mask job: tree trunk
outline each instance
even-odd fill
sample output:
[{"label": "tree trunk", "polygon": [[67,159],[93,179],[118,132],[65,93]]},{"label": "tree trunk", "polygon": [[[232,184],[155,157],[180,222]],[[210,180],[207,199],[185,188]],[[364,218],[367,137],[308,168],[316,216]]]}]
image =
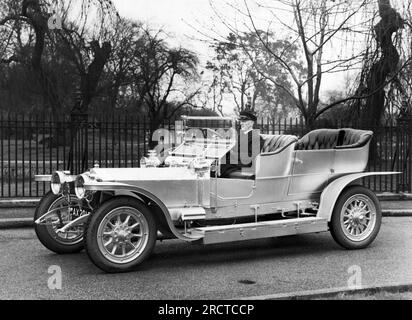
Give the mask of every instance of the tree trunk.
[{"label": "tree trunk", "polygon": [[71,171],[75,168],[74,159],[74,147],[76,140],[82,138],[79,145],[83,146],[81,157],[81,165],[76,166],[77,171],[85,172],[88,168],[88,108],[94,96],[104,69],[104,67],[110,56],[112,49],[110,43],[106,42],[101,46],[99,45],[98,41],[94,41],[90,44],[94,55],[94,59],[88,68],[86,74],[81,77],[80,86],[75,104],[72,109],[71,114],[71,142],[69,154],[69,158],[67,170]]},{"label": "tree trunk", "polygon": [[63,137],[64,133],[63,129],[59,124],[59,116],[58,111],[62,109],[62,105],[57,92],[56,84],[50,77],[47,70],[42,66],[42,57],[44,52],[46,37],[46,33],[48,28],[47,23],[48,17],[42,12],[40,2],[39,0],[22,0],[22,9],[21,14],[28,19],[34,30],[35,36],[35,42],[31,57],[29,69],[30,67],[39,82],[44,100],[46,101],[51,113],[53,121],[55,124],[55,131],[53,135],[53,139],[50,142],[50,147],[57,146],[59,141],[64,141]]},{"label": "tree trunk", "polygon": [[361,114],[362,122],[365,123],[369,122],[375,126],[379,126],[385,111],[385,84],[389,76],[397,71],[400,58],[399,54],[392,40],[392,35],[403,28],[404,22],[399,14],[391,5],[390,0],[378,0],[379,12],[381,20],[374,28],[375,38],[382,57],[372,65],[370,72],[367,78],[366,88],[368,93],[377,92],[366,100],[366,104]]},{"label": "tree trunk", "polygon": [[[97,41],[91,41],[91,48],[94,58],[87,71],[81,78],[79,94],[71,113],[71,141],[68,165],[68,170],[73,170],[74,150],[74,144],[80,130],[86,123],[86,129],[82,143],[85,149],[82,156],[82,160],[81,171],[85,171],[87,166],[88,145],[87,132],[87,116],[88,108],[94,96],[106,63],[110,56],[112,49],[110,43],[105,42],[101,47]],[[55,84],[51,79],[42,65],[42,58],[44,51],[46,39],[46,35],[48,31],[48,15],[42,11],[40,0],[23,0],[21,15],[28,19],[34,30],[36,38],[31,59],[31,68],[39,80],[45,100],[47,101],[56,124],[58,123],[58,115],[62,107]],[[61,133],[60,126],[56,125],[57,129],[56,135],[60,137]]]}]

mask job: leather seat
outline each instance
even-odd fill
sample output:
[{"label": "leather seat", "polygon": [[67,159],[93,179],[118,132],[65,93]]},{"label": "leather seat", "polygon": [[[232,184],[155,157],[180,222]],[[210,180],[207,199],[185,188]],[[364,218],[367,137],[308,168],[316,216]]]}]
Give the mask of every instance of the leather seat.
[{"label": "leather seat", "polygon": [[261,136],[263,140],[263,145],[261,149],[261,153],[270,153],[274,154],[279,153],[281,152],[292,144],[298,141],[297,137],[290,135],[261,135]]},{"label": "leather seat", "polygon": [[309,133],[300,139],[296,146],[295,150],[316,150],[339,149],[346,149],[359,148],[365,146],[371,139],[373,135],[373,131],[369,131],[350,129],[322,129],[318,130],[315,130]]},{"label": "leather seat", "polygon": [[[290,146],[298,141],[298,139],[296,136],[286,135],[261,135],[261,153],[269,154],[276,154],[280,153]],[[242,171],[242,168],[234,168],[233,171],[227,172],[224,176],[231,179],[242,179],[253,180],[256,178],[254,173]]]},{"label": "leather seat", "polygon": [[364,146],[371,140],[373,136],[373,132],[372,131],[368,131],[351,129],[341,129],[346,132],[345,133],[342,144],[338,144],[335,149],[348,149],[359,148]]}]

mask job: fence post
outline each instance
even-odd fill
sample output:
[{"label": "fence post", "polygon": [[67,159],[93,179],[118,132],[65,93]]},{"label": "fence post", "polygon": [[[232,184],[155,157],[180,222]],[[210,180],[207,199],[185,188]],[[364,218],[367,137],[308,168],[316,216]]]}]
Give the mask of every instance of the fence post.
[{"label": "fence post", "polygon": [[[88,113],[79,113],[75,112],[71,114],[70,121],[70,147],[68,161],[67,166],[67,170],[73,173],[81,173],[87,169],[88,157],[88,137],[87,133],[88,123]],[[82,134],[82,129],[85,128],[86,132],[83,136]],[[74,149],[77,144],[77,150]]]}]

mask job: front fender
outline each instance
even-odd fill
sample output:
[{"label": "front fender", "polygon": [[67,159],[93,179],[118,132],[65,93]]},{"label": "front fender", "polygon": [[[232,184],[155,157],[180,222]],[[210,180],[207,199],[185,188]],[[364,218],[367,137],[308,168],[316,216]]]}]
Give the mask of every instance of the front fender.
[{"label": "front fender", "polygon": [[323,191],[320,198],[320,203],[318,212],[317,216],[320,218],[323,218],[330,222],[332,216],[333,210],[338,199],[344,189],[352,182],[362,178],[371,176],[388,175],[394,175],[401,174],[398,172],[371,172],[367,173],[359,173],[346,175],[335,180],[328,185]]},{"label": "front fender", "polygon": [[199,237],[193,237],[187,234],[183,235],[175,227],[168,209],[160,199],[150,192],[142,188],[135,186],[121,183],[113,182],[108,183],[102,182],[96,182],[92,183],[85,184],[86,190],[95,191],[112,191],[116,193],[123,194],[129,194],[133,193],[137,198],[146,198],[155,204],[160,208],[161,213],[166,221],[167,225],[174,236],[179,239],[186,241],[194,241],[199,240]]}]

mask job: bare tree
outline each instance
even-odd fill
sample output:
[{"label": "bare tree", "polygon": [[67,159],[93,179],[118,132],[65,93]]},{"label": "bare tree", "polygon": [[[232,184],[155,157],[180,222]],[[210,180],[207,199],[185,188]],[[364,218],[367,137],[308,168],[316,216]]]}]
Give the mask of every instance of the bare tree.
[{"label": "bare tree", "polygon": [[[334,107],[352,102],[360,104],[367,103],[371,108],[364,108],[366,114],[374,113],[382,115],[383,107],[375,104],[384,102],[382,95],[388,85],[397,81],[397,75],[407,70],[410,58],[400,59],[391,37],[394,34],[398,35],[404,21],[391,6],[389,1],[379,1],[365,0],[353,2],[341,0],[334,1],[324,0],[295,0],[275,1],[257,0],[254,8],[250,2],[244,1],[244,9],[231,5],[233,9],[246,19],[243,25],[229,22],[216,11],[222,23],[235,33],[240,33],[241,26],[256,33],[267,51],[285,72],[293,85],[289,87],[282,85],[255,64],[256,70],[289,96],[306,121],[308,128],[312,128],[317,118]],[[291,43],[299,46],[305,73],[299,76],[295,66],[285,61],[289,51],[277,52],[270,48],[267,34],[272,30],[283,30],[277,35],[287,33]],[[348,90],[345,96],[340,99],[332,99],[330,103],[321,102],[325,79],[336,79],[338,74],[358,74],[360,86],[354,86],[354,90]],[[252,12],[257,9],[266,11],[265,19],[255,17]],[[266,34],[260,33],[262,20],[269,21]],[[377,42],[377,50],[373,50],[370,46],[375,38]],[[245,44],[245,52],[251,52]],[[369,67],[363,67],[366,59]],[[375,75],[370,74],[373,67]],[[378,17],[380,22],[374,23]],[[372,53],[375,60],[370,59]],[[375,28],[370,28],[375,24]]]},{"label": "bare tree", "polygon": [[[211,45],[216,53],[212,60],[208,61],[207,68],[213,71],[215,78],[215,84],[220,85],[220,91],[231,95],[235,103],[237,112],[244,110],[249,102],[252,109],[259,112],[264,110],[267,104],[271,105],[276,104],[276,100],[280,100],[279,92],[273,84],[267,80],[268,76],[287,87],[291,85],[290,84],[282,71],[276,63],[271,58],[266,49],[259,40],[259,36],[270,36],[271,40],[266,43],[273,51],[280,51],[289,48],[289,53],[286,59],[291,65],[297,60],[297,47],[284,40],[275,40],[272,33],[267,34],[260,30],[258,34],[251,32],[247,33],[229,34],[224,41],[217,41]],[[260,73],[255,69],[259,67]],[[264,70],[265,75],[262,74]]]},{"label": "bare tree", "polygon": [[[18,2],[10,1],[4,4],[6,14],[0,18],[0,27],[8,29],[2,32],[8,34],[9,42],[7,47],[3,49],[2,63],[18,63],[25,64],[37,76],[44,98],[53,114],[57,116],[59,110],[63,110],[63,103],[54,79],[43,60],[48,47],[59,42],[65,45],[64,50],[58,53],[63,54],[78,68],[79,81],[77,98],[72,108],[73,113],[85,113],[95,93],[103,68],[111,53],[111,45],[109,41],[104,41],[101,33],[108,25],[107,16],[116,15],[110,0],[83,0],[76,12],[71,1],[57,0],[23,0]],[[58,11],[63,24],[52,31],[50,27],[50,20],[53,14],[53,9]],[[93,9],[100,19],[96,19],[92,22]],[[95,30],[94,34],[88,30]],[[74,17],[75,12],[79,15]]]},{"label": "bare tree", "polygon": [[[360,81],[358,90],[363,90],[365,94],[372,93],[363,101],[359,101],[353,105],[358,111],[358,115],[363,119],[369,118],[374,125],[379,125],[386,111],[389,111],[389,114],[411,112],[411,102],[411,61],[412,56],[411,37],[411,1],[404,2],[403,8],[401,7],[403,18],[399,12],[392,6],[390,0],[378,0],[378,4],[380,21],[373,27],[375,44],[372,48],[370,55],[367,56],[364,63],[363,74]],[[402,32],[405,26],[409,26],[407,32]]]},{"label": "bare tree", "polygon": [[[365,53],[365,46],[359,46],[356,41],[363,40],[365,35],[369,33],[368,27],[370,18],[365,13],[372,0],[351,2],[342,0],[333,1],[325,0],[296,0],[272,1],[258,0],[255,7],[261,10],[266,9],[268,30],[265,34],[261,32],[262,26],[258,26],[260,22],[253,14],[251,4],[244,0],[244,9],[232,6],[242,16],[246,18],[243,27],[256,34],[265,49],[271,57],[285,73],[292,84],[291,88],[275,80],[255,64],[257,71],[290,97],[306,121],[307,127],[312,128],[316,119],[324,112],[334,106],[327,106],[321,108],[322,89],[325,77],[332,80],[334,75],[360,70],[363,57]],[[288,53],[288,47],[280,51],[272,50],[269,44],[271,30],[283,30],[276,33],[278,37],[283,34],[283,37],[287,36],[291,44],[299,47],[303,68],[287,61]],[[239,33],[239,24],[232,24],[225,19],[220,19],[233,33]],[[249,51],[246,45],[244,50]],[[303,69],[304,73],[298,72]],[[356,98],[351,96],[346,98]]]},{"label": "bare tree", "polygon": [[140,40],[144,33],[141,23],[123,19],[119,19],[109,38],[112,39],[112,54],[106,65],[106,69],[102,81],[103,83],[101,87],[102,94],[107,96],[110,102],[109,106],[111,110],[132,107],[139,110],[142,105],[143,101],[139,95],[133,91],[134,75],[139,72],[136,58],[140,51]]},{"label": "bare tree", "polygon": [[[72,118],[71,143],[68,165],[69,170],[73,170],[73,150],[74,140],[83,122],[87,122],[87,113],[89,105],[96,94],[97,88],[105,65],[111,55],[111,43],[104,39],[106,29],[109,23],[106,17],[117,16],[113,6],[110,0],[84,0],[74,5],[72,1],[58,0],[22,0],[18,2],[9,1],[5,7],[6,13],[0,20],[0,27],[8,27],[9,39],[14,38],[11,48],[5,48],[5,52],[12,52],[10,56],[1,58],[1,63],[21,63],[31,70],[35,75],[42,90],[42,94],[56,120],[63,109],[63,99],[59,94],[59,90],[53,77],[53,73],[48,66],[49,53],[55,49],[64,49],[59,53],[75,66],[79,80],[76,89],[76,96],[71,111]],[[85,141],[81,171],[85,170],[87,166],[87,141]],[[61,126],[57,126],[56,136],[66,133],[60,132]],[[54,24],[56,19],[61,19],[58,24]],[[25,43],[22,39],[27,39]]]},{"label": "bare tree", "polygon": [[184,88],[190,87],[190,83],[197,78],[197,69],[198,59],[195,54],[183,48],[170,48],[162,36],[163,32],[161,30],[154,34],[147,29],[137,43],[136,62],[136,70],[133,84],[143,102],[149,116],[151,132],[159,128],[163,121],[171,119],[183,106],[189,105],[191,101],[198,93],[198,88],[191,92]]},{"label": "bare tree", "polygon": [[211,80],[203,79],[201,85],[204,90],[200,90],[199,94],[195,98],[196,104],[198,108],[205,109],[209,109],[216,114],[223,116],[224,114],[223,105],[225,93],[226,83],[223,78],[221,73],[217,70],[213,70],[212,73]]}]

